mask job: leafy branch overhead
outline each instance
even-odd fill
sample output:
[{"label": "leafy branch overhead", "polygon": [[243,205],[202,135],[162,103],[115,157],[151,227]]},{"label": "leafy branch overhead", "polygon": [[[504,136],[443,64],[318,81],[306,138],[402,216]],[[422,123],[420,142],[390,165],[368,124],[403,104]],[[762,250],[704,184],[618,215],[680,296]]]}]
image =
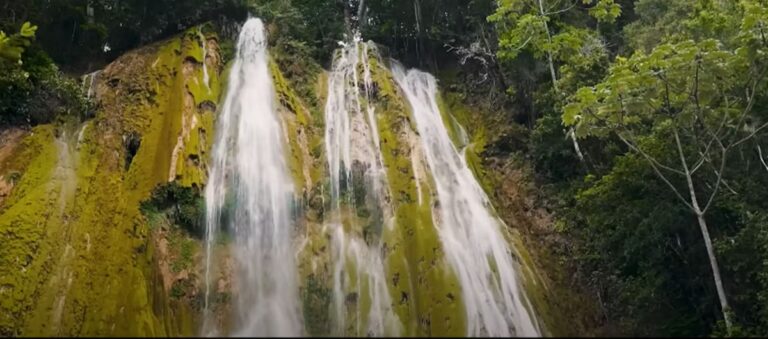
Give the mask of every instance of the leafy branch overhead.
[{"label": "leafy branch overhead", "polygon": [[26,21],[22,26],[19,32],[9,36],[1,30],[0,33],[0,58],[6,61],[15,62],[19,62],[23,53],[25,48],[29,47],[35,38],[35,33],[38,27],[33,25]]},{"label": "leafy branch overhead", "polygon": [[503,59],[515,59],[522,50],[529,50],[537,57],[541,57],[547,53],[555,54],[557,60],[567,62],[569,57],[578,55],[581,47],[592,43],[588,40],[594,36],[594,31],[584,26],[573,25],[561,19],[571,11],[585,11],[598,22],[614,22],[621,14],[621,7],[612,0],[579,0],[573,1],[551,0],[501,0],[497,11],[487,18],[490,22],[496,23],[500,30],[499,43],[499,57]]},{"label": "leafy branch overhead", "polygon": [[[768,18],[765,5],[750,1],[744,1],[740,33],[730,41],[711,38],[665,43],[655,47],[649,54],[639,50],[629,58],[617,57],[604,80],[596,85],[579,88],[562,111],[562,120],[565,125],[575,127],[576,135],[581,137],[594,136],[600,138],[616,136],[634,153],[644,159],[677,199],[697,218],[708,255],[726,328],[730,334],[733,330],[733,317],[710,234],[707,215],[714,202],[722,192],[723,185],[729,188],[732,194],[737,194],[728,184],[727,172],[730,153],[738,152],[744,154],[743,146],[749,141],[758,139],[768,125],[764,111],[754,109],[756,102],[764,100],[767,66],[764,61],[765,50],[768,46],[763,38],[763,27]],[[718,21],[707,15],[689,22],[703,27]],[[659,145],[672,145],[676,157],[667,157],[668,150]],[[719,19],[737,20],[739,16],[723,17]],[[763,163],[761,148],[758,143],[757,150]],[[729,42],[738,47],[729,49]]]}]

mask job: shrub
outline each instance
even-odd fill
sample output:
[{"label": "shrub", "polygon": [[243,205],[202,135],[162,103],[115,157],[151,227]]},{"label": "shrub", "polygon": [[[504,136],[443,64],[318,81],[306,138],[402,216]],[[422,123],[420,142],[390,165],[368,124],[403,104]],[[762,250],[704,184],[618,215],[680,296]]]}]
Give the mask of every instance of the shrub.
[{"label": "shrub", "polygon": [[145,216],[149,216],[155,213],[164,212],[174,224],[179,225],[191,235],[201,239],[205,233],[204,223],[205,217],[205,204],[199,190],[191,187],[184,187],[175,182],[159,185],[154,190],[150,198],[141,203],[141,209]]}]

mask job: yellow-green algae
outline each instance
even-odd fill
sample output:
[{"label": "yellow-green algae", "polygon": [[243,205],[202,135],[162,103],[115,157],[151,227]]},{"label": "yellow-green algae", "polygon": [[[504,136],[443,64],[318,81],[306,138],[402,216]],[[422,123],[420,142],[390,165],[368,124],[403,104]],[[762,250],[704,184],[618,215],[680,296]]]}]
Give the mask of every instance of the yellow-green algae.
[{"label": "yellow-green algae", "polygon": [[[54,126],[38,126],[24,142],[23,159],[30,159],[18,184],[0,212],[0,235],[4,238],[0,253],[0,291],[2,295],[0,335],[116,335],[141,336],[190,335],[194,333],[192,317],[187,305],[171,307],[157,271],[153,256],[154,250],[146,223],[138,209],[140,201],[146,199],[154,186],[167,181],[172,150],[181,127],[185,86],[200,81],[185,77],[181,67],[195,51],[194,45],[199,44],[188,34],[124,55],[105,69],[97,91],[102,94],[100,109],[77,148],[71,145],[76,138],[54,141]],[[79,149],[67,169],[74,170],[74,199],[59,193],[72,178],[56,176],[63,166],[59,163],[62,149]],[[125,140],[133,135],[140,136],[141,144],[133,159],[126,154]],[[211,71],[211,96],[199,95],[200,99],[217,101],[216,71]],[[56,142],[70,145],[57,149]]]},{"label": "yellow-green algae", "polygon": [[[539,249],[535,252],[539,260],[533,260],[525,236],[519,229],[520,225],[513,224],[502,229],[503,234],[512,247],[520,265],[520,271],[526,294],[542,327],[543,335],[568,335],[579,333],[573,329],[574,325],[568,314],[563,313],[559,308],[568,303],[578,303],[585,313],[593,312],[591,303],[578,301],[579,297],[575,292],[566,290],[567,286],[552,286],[547,283],[552,281],[548,275],[562,273],[555,267],[549,267],[545,275],[540,267],[542,261],[551,260],[541,257],[547,255],[546,250]],[[452,119],[466,128],[470,142],[465,149],[465,158],[469,167],[489,197],[494,207],[500,208],[497,194],[506,194],[501,190],[502,180],[510,180],[498,172],[484,168],[484,160],[480,155],[483,151],[488,140],[498,136],[498,131],[493,133],[488,132],[490,127],[497,123],[493,121],[496,117],[490,112],[484,112],[468,107],[457,93],[443,92],[440,96],[439,101],[440,109],[446,111],[443,116],[444,121]],[[509,221],[523,220],[527,217],[513,214],[520,212],[501,208],[499,216]],[[570,322],[571,326],[562,326]]]},{"label": "yellow-green algae", "polygon": [[[205,163],[208,158],[208,151],[212,148],[216,105],[219,101],[222,94],[222,80],[219,75],[221,67],[220,60],[217,49],[218,44],[216,37],[200,33],[199,27],[193,27],[182,34],[181,72],[177,72],[177,77],[174,81],[173,89],[180,92],[172,93],[175,99],[181,98],[183,103],[179,106],[173,106],[172,109],[181,109],[182,118],[181,122],[185,124],[179,131],[181,144],[175,147],[181,147],[175,165],[175,178],[182,186],[191,187],[202,187],[206,180],[206,168]],[[204,82],[203,71],[203,63],[207,64],[209,79],[208,83]],[[206,40],[207,53],[203,53],[201,38]],[[179,105],[175,100],[171,105]],[[179,90],[177,83],[182,84]]]},{"label": "yellow-green algae", "polygon": [[[303,302],[306,335],[330,335],[330,319],[328,315],[330,304],[330,278],[331,274],[329,237],[318,222],[324,206],[309,202],[322,190],[325,183],[325,161],[323,147],[323,117],[316,102],[309,104],[297,95],[294,86],[298,79],[286,77],[283,67],[291,63],[283,59],[289,57],[277,50],[271,52],[269,65],[273,80],[278,108],[278,115],[284,125],[287,143],[286,158],[292,176],[299,205],[298,212],[303,212],[296,228],[300,233],[300,239],[304,241],[300,246],[298,259],[299,281]],[[303,73],[291,72],[291,76],[303,76],[304,80],[316,77],[318,83],[325,81],[324,74],[317,65],[308,65]],[[324,96],[324,92],[314,93],[318,97]],[[309,87],[314,89],[322,88],[322,85]]]},{"label": "yellow-green algae", "polygon": [[[432,181],[428,174],[421,176],[423,197],[422,205],[418,203],[410,154],[412,146],[407,135],[415,133],[415,127],[409,116],[409,110],[388,71],[381,66],[378,58],[372,57],[370,63],[378,94],[371,103],[375,105],[381,139],[381,147],[387,173],[395,224],[392,229],[384,228],[382,238],[386,261],[386,278],[394,309],[403,324],[403,335],[435,336],[439,335],[464,336],[466,330],[464,310],[458,281],[444,260],[439,239],[432,218]],[[277,95],[283,109],[281,115],[286,123],[289,147],[289,165],[296,184],[302,190],[319,194],[327,183],[323,151],[323,120],[318,107],[309,108],[296,95],[289,80],[284,78],[277,62],[270,62]],[[330,316],[318,316],[314,313],[330,311],[331,276],[333,267],[330,256],[330,237],[306,214],[301,222],[305,223],[302,246],[298,261],[308,334],[323,335],[330,334]],[[340,213],[344,227],[348,231],[362,236],[362,229],[369,222],[368,217],[360,217],[356,210],[362,206],[342,206]],[[364,317],[370,311],[371,301],[364,293],[348,305],[345,334],[355,334],[356,310]],[[321,104],[326,99],[327,73],[319,72],[314,86],[310,87]],[[349,286],[354,286],[357,279],[353,262],[346,260],[345,267],[350,279]],[[302,169],[310,165],[310,187],[305,187],[306,179]],[[324,206],[311,206],[311,210],[324,209]],[[299,133],[306,133],[303,139],[298,138]],[[304,153],[308,146],[311,156]]]},{"label": "yellow-green algae", "polygon": [[326,80],[326,72],[309,57],[303,58],[299,55],[292,55],[278,46],[271,51],[269,65],[272,76],[279,108],[279,114],[285,124],[289,150],[289,168],[296,184],[296,193],[304,199],[309,199],[312,192],[325,177],[325,161],[323,148],[324,134],[324,124],[322,106],[326,94],[324,88]]},{"label": "yellow-green algae", "polygon": [[54,249],[59,243],[48,237],[47,233],[54,227],[47,227],[59,223],[60,216],[54,207],[58,196],[54,191],[59,187],[50,182],[56,165],[57,153],[54,143],[53,127],[49,125],[36,127],[28,137],[23,141],[22,150],[17,156],[11,157],[10,161],[28,159],[19,183],[6,202],[0,218],[0,235],[3,244],[0,248],[0,320],[0,335],[20,335],[19,324],[24,318],[27,309],[32,307],[34,295],[42,284],[50,266],[48,258],[55,255]]},{"label": "yellow-green algae", "polygon": [[375,101],[381,145],[395,216],[395,228],[384,230],[384,245],[387,256],[387,281],[396,312],[404,324],[404,335],[427,336],[462,336],[466,334],[465,313],[461,298],[460,286],[456,277],[445,261],[441,245],[433,222],[432,199],[433,184],[431,177],[421,178],[422,201],[419,205],[410,153],[413,147],[420,147],[409,142],[409,135],[415,133],[415,126],[410,117],[410,110],[395,86],[390,72],[380,65],[380,61],[375,55],[369,58],[372,78],[379,90]]},{"label": "yellow-green algae", "polygon": [[289,144],[287,155],[289,169],[294,180],[296,194],[300,197],[305,197],[308,192],[311,188],[312,183],[307,166],[310,166],[312,161],[309,157],[306,141],[307,131],[310,126],[307,110],[290,87],[287,82],[277,64],[273,59],[270,59],[269,66],[273,79],[281,119],[285,126],[287,134],[286,138]]},{"label": "yellow-green algae", "polygon": [[[7,245],[0,246],[0,287],[1,305],[0,335],[193,335],[195,314],[188,304],[173,299],[163,287],[162,275],[157,268],[157,249],[144,220],[138,211],[138,205],[158,183],[167,182],[171,166],[176,166],[176,179],[185,186],[202,186],[205,181],[204,163],[213,141],[214,108],[221,95],[228,68],[209,59],[210,92],[202,80],[202,51],[197,27],[177,37],[127,57],[132,66],[111,72],[101,85],[113,94],[85,134],[77,163],[77,189],[75,198],[65,202],[65,211],[57,215],[61,186],[53,181],[57,157],[53,126],[37,127],[21,148],[18,165],[14,166],[23,176],[0,212],[0,234]],[[467,333],[459,283],[445,261],[433,220],[434,185],[427,170],[420,177],[423,201],[419,205],[410,154],[412,146],[408,139],[415,129],[408,107],[381,61],[373,55],[369,61],[378,92],[375,103],[395,225],[383,233],[387,282],[394,307],[404,326],[403,335],[462,336]],[[276,62],[269,62],[287,132],[289,166],[299,193],[319,194],[327,183],[323,159],[323,119],[319,105],[307,106],[294,90],[293,79],[286,79]],[[321,226],[306,215],[302,220],[306,242],[299,259],[300,279],[304,297],[321,306],[328,304],[331,266],[328,235],[322,232]],[[490,195],[491,186],[480,157],[486,138],[483,126],[451,93],[439,102],[450,136],[459,149],[465,145],[467,162]],[[529,295],[538,310],[549,302],[545,285],[537,285],[532,261],[515,231],[510,239],[518,250]],[[128,171],[124,173],[125,151],[122,138],[132,132],[141,136],[141,145]],[[184,128],[183,115],[198,116],[196,130],[183,139],[183,150],[173,165],[170,157]],[[327,75],[320,70],[312,87],[320,104],[326,99]],[[354,209],[344,209],[346,227],[364,224],[365,218],[357,218]],[[465,126],[470,137],[470,145],[460,144],[459,125]],[[364,293],[356,304],[366,315],[371,305]],[[328,334],[327,328],[312,329],[305,314],[309,334]],[[216,43],[215,35],[205,35],[210,45]],[[119,84],[111,88],[110,80],[119,78]],[[196,157],[200,163],[187,161]]]}]

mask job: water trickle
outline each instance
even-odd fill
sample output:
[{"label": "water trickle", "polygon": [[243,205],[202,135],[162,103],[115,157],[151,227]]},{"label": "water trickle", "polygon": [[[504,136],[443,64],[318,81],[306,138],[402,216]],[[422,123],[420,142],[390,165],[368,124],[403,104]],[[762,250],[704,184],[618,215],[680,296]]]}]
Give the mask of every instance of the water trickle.
[{"label": "water trickle", "polygon": [[[259,19],[251,18],[243,26],[237,43],[237,56],[230,75],[227,94],[217,124],[217,137],[214,147],[210,174],[205,193],[207,214],[206,251],[205,273],[206,277],[204,335],[217,335],[212,321],[211,289],[218,284],[212,281],[212,247],[221,228],[226,226],[232,234],[233,242],[231,251],[235,262],[233,277],[236,288],[233,294],[233,336],[297,336],[303,333],[298,297],[298,283],[292,243],[292,225],[290,210],[293,197],[293,187],[286,164],[282,133],[276,111],[272,78],[268,66],[267,42],[263,24]],[[225,206],[225,201],[231,201],[231,206]],[[222,225],[222,219],[230,221]]]},{"label": "water trickle", "polygon": [[398,85],[402,88],[411,107],[429,167],[435,180],[440,205],[436,218],[439,222],[437,228],[448,261],[459,278],[466,310],[468,336],[540,336],[540,331],[532,312],[531,306],[522,290],[509,247],[500,229],[502,223],[489,212],[490,204],[487,197],[469,169],[464,158],[459,153],[451,141],[440,112],[436,100],[437,87],[435,78],[429,74],[416,70],[405,71],[402,66],[393,62],[393,75]]},{"label": "water trickle", "polygon": [[[370,103],[373,98],[373,84],[369,62],[370,44],[361,43],[358,35],[349,43],[342,43],[342,48],[337,52],[329,78],[328,95],[325,110],[326,125],[325,142],[331,180],[331,211],[330,222],[334,262],[333,289],[334,326],[336,335],[351,334],[361,336],[399,335],[400,323],[391,306],[391,298],[387,288],[381,251],[381,242],[377,238],[366,242],[359,228],[363,225],[355,225],[355,218],[344,216],[355,213],[355,200],[350,192],[362,185],[370,194],[375,208],[383,213],[382,220],[390,220],[389,208],[382,198],[386,193],[386,177],[384,173],[374,106]],[[369,303],[368,307],[361,306],[363,300]],[[354,324],[347,324],[348,319],[354,319]],[[362,84],[359,72],[363,73]]]},{"label": "water trickle", "polygon": [[86,93],[87,99],[90,99],[92,95],[93,96],[95,91],[93,87],[95,82],[95,81],[102,71],[98,70],[83,76],[83,82],[82,86],[86,88]]},{"label": "water trickle", "polygon": [[198,30],[198,35],[201,41],[202,46],[202,60],[203,80],[206,88],[210,93],[209,79],[209,75],[207,67],[207,40],[205,36],[202,32],[202,30]]}]

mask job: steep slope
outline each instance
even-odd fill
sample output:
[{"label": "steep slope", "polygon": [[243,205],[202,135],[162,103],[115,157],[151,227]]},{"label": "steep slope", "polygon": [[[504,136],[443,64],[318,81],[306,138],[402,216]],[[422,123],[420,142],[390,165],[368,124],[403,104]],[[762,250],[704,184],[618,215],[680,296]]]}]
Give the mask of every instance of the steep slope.
[{"label": "steep slope", "polygon": [[0,333],[11,335],[159,335],[192,334],[190,318],[181,310],[171,309],[167,299],[168,287],[163,285],[156,269],[151,232],[139,208],[140,202],[147,199],[155,186],[174,178],[187,185],[196,186],[204,179],[207,137],[212,131],[213,112],[218,99],[220,66],[215,37],[209,39],[206,62],[210,73],[210,92],[203,85],[201,40],[195,29],[179,37],[126,54],[111,64],[99,75],[94,92],[98,106],[96,117],[82,123],[74,121],[35,127],[19,147],[0,166],[4,173],[22,173],[0,211],[0,234],[5,245],[0,249],[0,290],[1,300]]},{"label": "steep slope", "polygon": [[[128,53],[85,81],[96,104],[96,117],[86,121],[68,121],[5,134],[2,138],[13,141],[0,147],[0,237],[7,246],[0,247],[0,335],[199,335],[205,291],[201,191],[207,180],[216,116],[228,71],[219,48],[219,41],[209,26],[194,27],[176,37]],[[350,335],[462,336],[468,333],[467,311],[461,284],[449,262],[438,231],[440,224],[438,191],[410,105],[390,70],[390,62],[373,43],[355,44],[353,51],[360,59],[350,70],[360,78],[355,91],[360,108],[358,126],[371,126],[351,134],[357,147],[378,138],[371,146],[380,156],[349,164],[349,180],[339,188],[340,203],[334,207],[325,134],[325,108],[333,74],[310,60],[278,48],[271,50],[268,65],[272,77],[287,166],[294,187],[293,230],[305,335]],[[550,222],[545,213],[535,207],[519,164],[487,154],[485,145],[506,138],[497,126],[507,124],[463,103],[441,87],[440,111],[445,128],[507,226],[501,230],[514,252],[514,262],[521,267],[522,283],[547,335],[575,333],[554,325],[569,323],[561,296],[572,298],[550,279],[538,245],[529,254],[530,229]],[[230,334],[233,298],[237,297],[231,235],[225,232],[215,239],[210,301],[217,328],[224,334]],[[382,329],[383,319],[396,320],[395,331]],[[339,230],[348,241],[339,241]]]}]

